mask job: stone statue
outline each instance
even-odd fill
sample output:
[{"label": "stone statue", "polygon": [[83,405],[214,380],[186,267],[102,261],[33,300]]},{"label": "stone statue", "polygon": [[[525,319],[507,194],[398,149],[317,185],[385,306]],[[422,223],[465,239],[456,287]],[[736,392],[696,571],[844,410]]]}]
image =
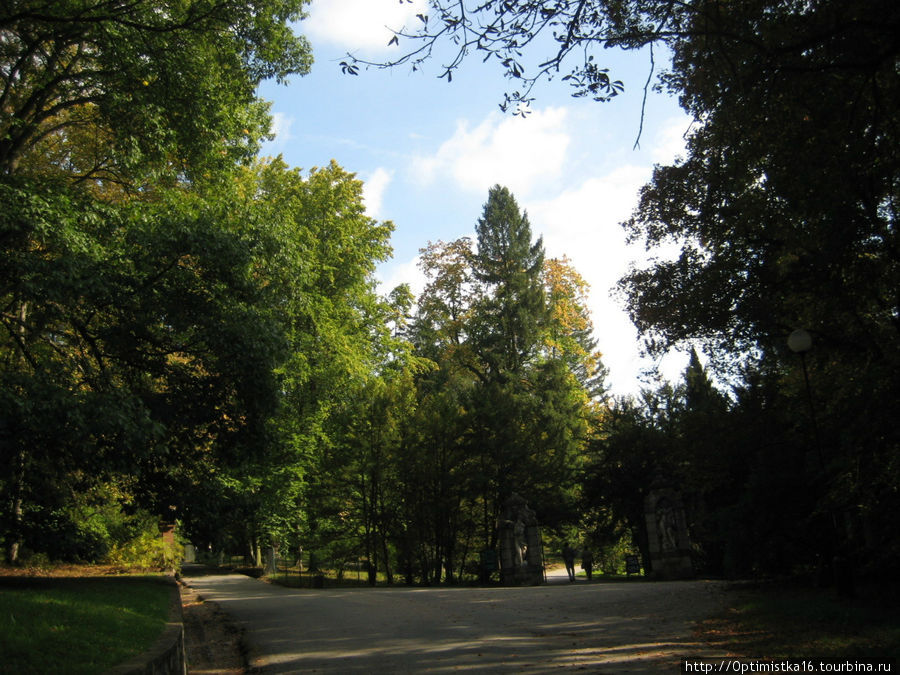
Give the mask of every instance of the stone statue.
[{"label": "stone statue", "polygon": [[526,564],[528,547],[525,535],[525,524],[520,516],[515,521],[513,527],[515,550],[515,555],[516,565],[519,566]]},{"label": "stone statue", "polygon": [[663,498],[658,501],[656,505],[657,531],[661,551],[673,551],[677,549],[677,528],[675,511],[670,503],[667,499]]},{"label": "stone statue", "polygon": [[540,532],[535,514],[520,495],[514,493],[506,501],[498,519],[498,538],[500,553],[501,582],[508,585],[538,584],[543,582],[543,562],[541,552]]},{"label": "stone statue", "polygon": [[694,575],[689,532],[680,492],[659,482],[651,488],[645,499],[645,520],[647,528],[650,567],[647,571],[650,576],[659,579],[671,579],[690,578]]}]

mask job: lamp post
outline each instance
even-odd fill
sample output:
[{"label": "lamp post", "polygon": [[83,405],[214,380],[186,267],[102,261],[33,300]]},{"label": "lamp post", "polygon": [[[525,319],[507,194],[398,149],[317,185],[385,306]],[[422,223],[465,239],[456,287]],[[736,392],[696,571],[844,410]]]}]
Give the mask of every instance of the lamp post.
[{"label": "lamp post", "polygon": [[824,462],[821,450],[821,446],[814,404],[810,385],[806,360],[806,353],[812,348],[812,338],[808,331],[801,329],[796,329],[787,337],[787,343],[790,350],[800,355],[805,387],[806,395],[813,432],[814,441],[817,455],[821,469],[824,471]]},{"label": "lamp post", "polygon": [[[824,480],[825,468],[815,408],[812,395],[805,355],[812,347],[812,338],[808,331],[801,329],[795,329],[787,338],[788,349],[800,356],[813,435],[819,466]],[[853,596],[853,575],[850,560],[841,553],[838,547],[838,535],[837,518],[833,509],[829,507],[828,511],[831,523],[831,539],[833,574],[839,593],[849,596]]]}]

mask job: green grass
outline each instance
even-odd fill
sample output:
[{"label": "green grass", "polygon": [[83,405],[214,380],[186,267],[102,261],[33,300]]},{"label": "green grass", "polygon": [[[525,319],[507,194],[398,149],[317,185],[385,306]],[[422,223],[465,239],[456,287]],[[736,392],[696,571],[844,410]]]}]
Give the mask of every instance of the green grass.
[{"label": "green grass", "polygon": [[887,602],[881,594],[864,592],[852,599],[839,598],[833,591],[807,588],[782,587],[735,592],[729,612],[703,623],[699,632],[703,638],[737,656],[749,658],[782,659],[815,658],[826,660],[856,659],[892,662],[900,655],[900,617],[896,602]]},{"label": "green grass", "polygon": [[169,615],[171,590],[162,577],[134,577],[88,578],[0,578],[0,672],[25,674],[32,673],[99,673],[149,648],[162,632]]}]

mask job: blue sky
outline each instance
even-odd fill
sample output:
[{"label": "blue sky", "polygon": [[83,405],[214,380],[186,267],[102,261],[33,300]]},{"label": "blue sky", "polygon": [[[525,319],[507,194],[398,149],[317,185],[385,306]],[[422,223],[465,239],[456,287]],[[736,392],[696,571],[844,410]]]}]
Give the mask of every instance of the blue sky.
[{"label": "blue sky", "polygon": [[272,103],[276,138],[264,148],[264,155],[281,154],[290,165],[307,169],[335,160],[365,182],[366,207],[372,217],[394,222],[393,259],[379,267],[378,276],[383,293],[405,281],[420,291],[423,282],[416,265],[418,250],[429,242],[471,236],[491,185],[508,186],[529,218],[535,236],[543,236],[547,257],[567,256],[592,288],[590,306],[599,348],[610,371],[609,384],[616,395],[637,392],[642,370],[658,365],[665,377],[678,378],[687,360],[683,353],[669,355],[659,364],[640,357],[636,331],[610,290],[629,266],[647,259],[642,246],[628,247],[620,224],[634,209],[639,188],[649,180],[654,163],[669,163],[684,150],[683,136],[691,122],[671,97],[650,93],[639,148],[633,148],[639,130],[643,87],[650,69],[649,54],[606,50],[596,56],[627,89],[609,104],[571,98],[569,87],[558,79],[538,86],[531,114],[524,119],[500,111],[498,105],[509,85],[499,67],[475,57],[454,74],[452,84],[440,79],[440,58],[414,74],[404,65],[393,70],[365,70],[357,77],[342,75],[339,64],[348,51],[377,62],[402,52],[386,46],[392,35],[385,27],[415,26],[415,15],[425,9],[423,0],[404,5],[394,0],[313,0],[308,17],[295,27],[311,41],[316,61],[311,74],[292,79],[287,86],[266,82],[258,94]]}]

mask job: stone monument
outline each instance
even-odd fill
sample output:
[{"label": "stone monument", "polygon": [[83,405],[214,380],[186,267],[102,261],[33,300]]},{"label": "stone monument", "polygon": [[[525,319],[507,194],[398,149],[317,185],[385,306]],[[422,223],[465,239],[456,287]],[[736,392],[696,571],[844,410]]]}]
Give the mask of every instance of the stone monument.
[{"label": "stone monument", "polygon": [[680,494],[675,489],[656,487],[645,497],[645,511],[651,567],[650,576],[659,579],[679,579],[692,578],[694,574],[691,556],[691,546],[684,509]]},{"label": "stone monument", "polygon": [[505,502],[498,522],[500,555],[500,576],[502,585],[537,585],[544,582],[543,560],[541,534],[534,512],[528,507],[524,499],[514,492]]}]

